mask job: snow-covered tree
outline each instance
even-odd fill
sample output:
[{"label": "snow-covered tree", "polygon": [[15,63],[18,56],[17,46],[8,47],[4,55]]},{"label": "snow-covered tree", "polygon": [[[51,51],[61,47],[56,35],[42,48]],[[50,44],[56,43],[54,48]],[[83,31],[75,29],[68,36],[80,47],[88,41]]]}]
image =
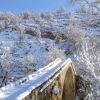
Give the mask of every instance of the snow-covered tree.
[{"label": "snow-covered tree", "polygon": [[41,14],[39,13],[33,13],[31,16],[31,18],[35,21],[41,21]]},{"label": "snow-covered tree", "polygon": [[53,46],[47,48],[48,50],[47,56],[46,54],[45,56],[44,65],[47,65],[48,64],[57,58],[59,58],[63,59],[65,56],[64,51],[63,51],[59,49],[57,48],[59,47],[57,47],[53,45]]},{"label": "snow-covered tree", "polygon": [[59,8],[57,11],[57,13],[65,13],[65,9],[63,8]]},{"label": "snow-covered tree", "polygon": [[81,13],[94,14],[100,14],[100,9],[99,4],[100,6],[100,1],[98,0],[71,0],[72,2],[76,2],[78,4],[78,8],[79,7],[77,11]]},{"label": "snow-covered tree", "polygon": [[10,54],[10,50],[11,51],[9,47],[1,47],[0,50],[0,86],[6,85],[9,81],[10,77],[11,78],[10,74],[11,76],[12,69],[11,64],[12,66],[12,55]]},{"label": "snow-covered tree", "polygon": [[5,22],[6,21],[2,20],[0,22],[0,31],[4,30],[6,26],[5,27]]},{"label": "snow-covered tree", "polygon": [[[88,92],[86,97],[91,93],[93,92],[93,94],[96,92],[98,92],[98,89],[97,88],[95,89],[99,83],[97,82],[100,82],[100,72],[99,74],[100,66],[99,68],[100,64],[100,58],[98,54],[100,54],[96,51],[98,51],[97,48],[98,46],[99,48],[99,44],[97,42],[99,41],[95,40],[98,38],[94,37],[85,37],[80,43],[76,44],[77,50],[76,49],[75,59],[76,57],[75,63],[74,63],[77,68],[76,69],[76,70],[78,74],[79,75],[90,82],[91,84],[92,82],[91,88],[90,86],[91,90],[89,94]],[[83,91],[83,87],[82,90],[80,88],[80,92],[81,91]],[[93,98],[94,98],[92,95],[90,96]],[[77,69],[78,67],[78,71]],[[85,97],[84,98],[85,100]]]},{"label": "snow-covered tree", "polygon": [[35,30],[35,34],[36,38],[38,41],[39,42],[41,42],[42,41],[41,32],[39,28],[36,28]]},{"label": "snow-covered tree", "polygon": [[6,28],[10,25],[15,25],[19,23],[19,18],[12,13],[10,12],[2,12],[4,13],[0,13],[0,28],[6,29],[4,28]]},{"label": "snow-covered tree", "polygon": [[24,26],[20,24],[17,25],[17,29],[19,32],[19,38],[18,43],[19,45],[23,43],[24,35],[26,31]]},{"label": "snow-covered tree", "polygon": [[35,67],[34,66],[35,60],[32,54],[29,52],[24,58],[25,63],[24,61],[25,65],[25,67],[23,69],[23,73],[26,75],[28,75],[32,73],[33,71],[34,73]]},{"label": "snow-covered tree", "polygon": [[83,39],[85,35],[81,30],[79,26],[80,25],[78,25],[75,23],[70,23],[69,26],[65,27],[64,30],[64,34],[67,38],[69,40],[75,43],[79,42]]},{"label": "snow-covered tree", "polygon": [[[100,60],[100,57],[98,51],[100,50],[96,49],[99,47],[98,40],[97,42],[96,37],[85,37],[80,43],[76,44],[77,50],[75,57],[76,57],[77,61],[76,60],[76,65],[75,66],[79,67],[78,72],[80,75],[86,76],[88,72],[88,74],[87,78],[91,77],[92,74],[92,78],[94,78],[98,80],[100,80],[100,73],[99,75],[98,70],[100,70],[100,62],[99,64]],[[85,70],[86,73],[84,73]]]},{"label": "snow-covered tree", "polygon": [[47,13],[41,13],[41,18],[45,19],[46,20],[53,20],[53,13],[45,12]]},{"label": "snow-covered tree", "polygon": [[18,16],[22,19],[28,19],[29,15],[29,13],[27,12],[23,12]]}]

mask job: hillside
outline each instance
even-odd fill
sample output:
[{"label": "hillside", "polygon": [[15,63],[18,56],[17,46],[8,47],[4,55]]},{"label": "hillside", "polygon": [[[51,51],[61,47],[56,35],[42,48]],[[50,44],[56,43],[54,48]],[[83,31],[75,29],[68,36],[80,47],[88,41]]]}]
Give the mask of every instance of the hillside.
[{"label": "hillside", "polygon": [[[36,71],[40,68],[45,66],[51,62],[52,61],[59,57],[59,58],[64,59],[68,57],[71,57],[75,65],[75,69],[78,75],[84,79],[84,78],[92,84],[94,91],[92,91],[94,96],[97,91],[97,87],[100,87],[96,83],[99,79],[100,74],[99,69],[100,71],[100,56],[99,58],[100,52],[100,14],[94,15],[89,15],[88,17],[84,14],[74,13],[76,14],[66,12],[56,11],[58,12],[48,13],[35,13],[31,14],[31,15],[26,12],[24,12],[18,16],[13,15],[15,14],[9,13],[0,13],[0,87],[1,87],[8,84],[8,83],[13,82],[32,73]],[[88,93],[86,91],[85,97]]]}]

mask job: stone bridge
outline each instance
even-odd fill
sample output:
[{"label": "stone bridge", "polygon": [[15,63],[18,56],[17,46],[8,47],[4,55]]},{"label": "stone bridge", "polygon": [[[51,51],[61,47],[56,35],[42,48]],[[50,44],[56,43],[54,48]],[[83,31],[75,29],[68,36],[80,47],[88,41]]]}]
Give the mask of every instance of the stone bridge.
[{"label": "stone bridge", "polygon": [[23,78],[18,81],[14,83],[12,83],[6,86],[1,88],[0,91],[0,100],[75,100],[75,72],[73,68],[73,65],[71,59],[63,60],[62,60],[58,58],[56,60],[52,62],[48,65],[42,68],[36,72],[32,74],[27,77]]}]

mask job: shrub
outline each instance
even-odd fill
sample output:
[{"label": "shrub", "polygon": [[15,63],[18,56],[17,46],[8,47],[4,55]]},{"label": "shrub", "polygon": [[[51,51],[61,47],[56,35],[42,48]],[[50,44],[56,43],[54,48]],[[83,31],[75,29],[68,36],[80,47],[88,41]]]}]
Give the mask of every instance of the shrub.
[{"label": "shrub", "polygon": [[71,24],[67,27],[65,27],[64,31],[65,29],[64,34],[67,38],[68,39],[74,42],[75,43],[79,42],[83,39],[85,35],[80,29],[78,25],[74,24]]},{"label": "shrub", "polygon": [[31,18],[35,21],[41,21],[41,14],[39,13],[33,13],[31,16]]},{"label": "shrub", "polygon": [[0,22],[0,32],[5,29],[6,25],[5,27],[5,22],[6,21],[2,20]]},{"label": "shrub", "polygon": [[[100,58],[98,54],[95,53],[99,51],[99,48],[97,51],[97,47],[100,45],[97,45],[97,41],[95,41],[95,39],[88,37],[86,38],[84,38],[83,41],[76,45],[77,49],[77,51],[75,57],[76,59],[74,63],[76,67],[76,70],[78,74],[79,75],[87,80],[88,80],[92,83],[91,90],[93,90],[89,92],[85,95],[87,95],[91,92],[92,94],[92,92],[94,93],[98,92],[98,89],[95,87],[97,87],[99,83],[98,83],[100,80],[100,72],[99,74],[100,67],[99,69],[100,62],[99,64],[100,60],[99,62]],[[85,90],[84,93],[86,93]]]},{"label": "shrub", "polygon": [[97,48],[96,41],[93,40],[95,39],[92,39],[88,37],[89,38],[85,38],[79,45],[78,43],[77,50],[77,60],[81,63],[79,64],[83,63],[85,68],[86,66],[87,68],[87,69],[91,71],[91,72],[94,76],[96,79],[95,69],[95,65],[99,64],[98,61],[99,56],[97,55],[96,54],[97,50],[98,52]]},{"label": "shrub", "polygon": [[65,9],[63,8],[59,8],[57,11],[57,13],[65,13]]},{"label": "shrub", "polygon": [[36,39],[39,41],[37,42],[41,42],[42,38],[41,37],[41,32],[37,27],[35,31]]},{"label": "shrub", "polygon": [[0,13],[0,28],[3,29],[7,28],[9,25],[15,25],[19,23],[19,18],[13,14],[9,12],[8,13],[6,12],[2,13]]},{"label": "shrub", "polygon": [[25,65],[23,69],[23,73],[26,75],[28,75],[35,71],[35,65],[34,67],[35,61],[35,60],[32,54],[30,53],[28,53],[25,57],[24,59],[25,63],[24,61]]},{"label": "shrub", "polygon": [[46,56],[45,55],[45,60],[44,65],[47,65],[48,64],[57,58],[59,58],[64,59],[65,55],[63,51],[59,49],[55,46],[51,46],[53,47],[48,48],[48,52]]},{"label": "shrub", "polygon": [[12,55],[10,53],[10,48],[6,47],[1,47],[0,50],[0,55],[1,53],[0,58],[0,87],[7,84],[9,81],[10,76],[12,71],[11,72],[12,68],[11,66],[12,62]]},{"label": "shrub", "polygon": [[26,31],[25,27],[23,25],[19,24],[16,26],[18,31],[19,31],[19,38],[18,43],[19,45],[23,43],[24,34]]},{"label": "shrub", "polygon": [[23,12],[18,16],[22,19],[28,19],[29,17],[29,13],[27,12]]}]

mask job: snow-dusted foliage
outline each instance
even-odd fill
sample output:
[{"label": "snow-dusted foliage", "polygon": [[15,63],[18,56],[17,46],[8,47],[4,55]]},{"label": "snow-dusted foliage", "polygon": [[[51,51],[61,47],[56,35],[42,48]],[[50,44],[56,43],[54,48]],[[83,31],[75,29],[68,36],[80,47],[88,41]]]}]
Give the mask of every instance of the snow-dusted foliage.
[{"label": "snow-dusted foliage", "polygon": [[[89,81],[90,81],[91,85],[92,84],[90,93],[93,93],[92,97],[93,99],[95,94],[96,96],[96,92],[99,90],[95,88],[98,87],[97,82],[100,83],[100,72],[99,74],[100,67],[99,69],[100,65],[100,59],[99,52],[98,52],[100,48],[99,45],[98,40],[97,38],[99,37],[95,37],[89,36],[91,37],[86,37],[78,44],[76,44],[77,49],[75,57],[76,59],[75,66],[79,67],[77,69],[78,76],[79,75],[83,77],[83,78]],[[88,93],[87,95],[89,95]]]},{"label": "snow-dusted foliage", "polygon": [[54,45],[50,46],[52,47],[46,47],[47,52],[48,51],[47,55],[45,55],[44,65],[46,65],[48,62],[48,64],[53,61],[57,58],[65,59],[64,58],[65,56],[64,51],[57,49],[59,48]]},{"label": "snow-dusted foliage", "polygon": [[79,7],[78,6],[77,12],[80,13],[85,13],[89,15],[90,14],[100,14],[100,1],[98,0],[72,0],[75,2],[76,1]]},{"label": "snow-dusted foliage", "polygon": [[26,66],[22,69],[24,74],[25,74],[25,76],[30,74],[35,71],[35,66],[33,65],[37,62],[35,62],[35,58],[33,58],[33,56],[29,51],[28,54],[25,55],[24,59],[25,63],[24,61],[25,65]]},{"label": "snow-dusted foliage", "polygon": [[9,12],[10,13],[7,12],[3,12],[5,13],[0,13],[0,19],[1,25],[0,23],[1,27],[0,28],[3,28],[1,30],[6,28],[10,25],[15,25],[19,22],[19,18],[13,14]]},{"label": "snow-dusted foliage", "polygon": [[19,16],[19,18],[24,19],[28,19],[29,15],[29,13],[27,12],[22,12]]},{"label": "snow-dusted foliage", "polygon": [[33,13],[31,16],[31,18],[35,21],[41,21],[41,14],[39,13]]},{"label": "snow-dusted foliage", "polygon": [[1,32],[4,28],[5,30],[6,25],[4,20],[0,21],[0,30]]},{"label": "snow-dusted foliage", "polygon": [[20,35],[19,36],[18,44],[21,45],[23,42],[24,35],[26,31],[24,26],[19,24],[16,26],[18,31],[19,31]]},{"label": "snow-dusted foliage", "polygon": [[63,8],[59,8],[57,11],[57,13],[65,13],[65,9]]},{"label": "snow-dusted foliage", "polygon": [[69,40],[75,42],[73,43],[78,43],[79,42],[83,39],[85,35],[82,31],[78,24],[74,23],[70,23],[69,26],[65,27],[64,32],[64,34]]},{"label": "snow-dusted foliage", "polygon": [[41,32],[37,27],[36,29],[35,33],[36,37],[36,40],[37,38],[38,42],[41,42],[42,41]]},{"label": "snow-dusted foliage", "polygon": [[77,45],[77,60],[81,63],[78,65],[82,64],[83,66],[81,67],[86,67],[87,71],[90,71],[91,73],[91,75],[92,73],[95,78],[98,78],[98,76],[96,76],[96,71],[95,73],[96,69],[96,66],[99,66],[99,61],[100,59],[97,53],[98,52],[97,47],[99,47],[99,46],[96,41],[96,38],[92,38],[92,39],[88,37],[84,39],[83,39],[81,43]]},{"label": "snow-dusted foliage", "polygon": [[[5,84],[6,85],[8,81],[8,80],[12,78],[11,74],[12,70],[12,57],[11,53],[10,55],[11,51],[9,47],[0,47],[0,87],[4,85]],[[0,45],[1,45],[1,44],[0,43]]]}]

